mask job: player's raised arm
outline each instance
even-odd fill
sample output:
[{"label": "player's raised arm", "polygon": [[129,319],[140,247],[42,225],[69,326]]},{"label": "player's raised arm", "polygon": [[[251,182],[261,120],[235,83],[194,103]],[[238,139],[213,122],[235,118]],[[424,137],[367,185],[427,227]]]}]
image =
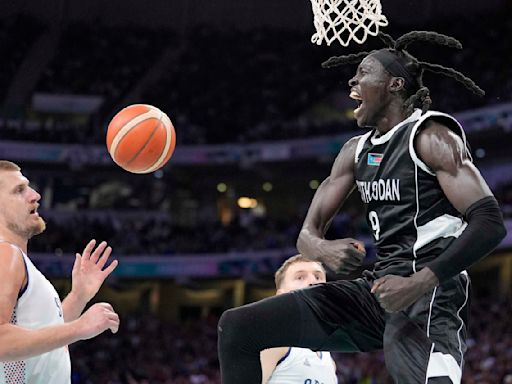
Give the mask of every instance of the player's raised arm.
[{"label": "player's raised arm", "polygon": [[459,273],[487,255],[497,247],[506,234],[503,218],[497,202],[488,186],[478,170],[473,164],[467,154],[465,146],[461,138],[440,122],[430,120],[416,139],[416,148],[421,159],[435,174],[444,193],[453,206],[464,216],[468,224],[464,231],[447,249],[431,262],[427,266],[441,282]]},{"label": "player's raised arm", "polygon": [[0,286],[0,361],[16,361],[39,355],[67,345],[79,340],[91,338],[109,328],[116,333],[119,323],[119,318],[110,305],[105,303],[97,304],[92,307],[78,320],[69,323],[45,327],[37,330],[23,328],[13,323],[13,315],[19,295],[23,296],[23,290],[27,282],[23,257],[17,248],[7,243],[0,243],[0,269],[1,273]]},{"label": "player's raised arm", "polygon": [[343,146],[333,165],[330,176],[323,181],[317,190],[313,198],[297,241],[297,247],[300,253],[308,257],[319,259],[332,269],[341,273],[348,273],[360,266],[364,257],[364,246],[359,242],[353,239],[325,240],[324,236],[332,220],[354,188],[355,184],[354,175],[354,160],[358,137],[354,137]]}]

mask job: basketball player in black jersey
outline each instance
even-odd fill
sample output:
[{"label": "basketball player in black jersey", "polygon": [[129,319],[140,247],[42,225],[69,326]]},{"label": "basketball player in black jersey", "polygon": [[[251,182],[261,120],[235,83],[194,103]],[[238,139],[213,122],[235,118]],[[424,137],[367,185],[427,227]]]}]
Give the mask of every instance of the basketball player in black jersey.
[{"label": "basketball player in black jersey", "polygon": [[219,323],[219,353],[223,384],[261,383],[259,354],[262,349],[281,346],[294,346],[312,349],[351,352],[384,350],[386,365],[395,382],[402,384],[461,383],[469,307],[470,281],[465,269],[491,252],[506,234],[500,209],[489,188],[472,162],[462,127],[452,116],[428,110],[431,102],[428,89],[422,84],[422,72],[426,70],[451,76],[479,95],[483,92],[473,81],[453,69],[419,61],[404,50],[413,41],[427,41],[460,48],[458,40],[432,32],[414,31],[394,41],[389,35],[380,35],[389,48],[371,52],[331,58],[323,65],[329,67],[361,61],[356,74],[349,82],[350,96],[360,104],[354,113],[358,126],[370,128],[368,133],[350,140],[345,144],[335,161],[330,175],[316,191],[297,242],[300,253],[320,261],[340,273],[350,273],[361,265],[364,257],[360,243],[352,239],[327,240],[323,238],[333,218],[351,192],[357,189],[366,207],[368,224],[373,231],[377,252],[377,261],[373,270],[364,272],[362,278],[350,281],[333,281],[224,312]]}]

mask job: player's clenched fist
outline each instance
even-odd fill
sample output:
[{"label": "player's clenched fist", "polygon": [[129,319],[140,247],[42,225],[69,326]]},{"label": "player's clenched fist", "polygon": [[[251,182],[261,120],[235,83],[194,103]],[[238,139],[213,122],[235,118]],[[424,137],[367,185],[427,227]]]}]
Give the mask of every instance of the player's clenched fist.
[{"label": "player's clenched fist", "polygon": [[336,273],[345,274],[352,272],[362,265],[362,263],[366,254],[363,243],[357,240],[350,238],[344,238],[346,239],[330,240],[323,240],[319,246],[321,255],[320,259],[325,265]]},{"label": "player's clenched fist", "polygon": [[78,336],[83,340],[92,338],[100,334],[109,328],[112,333],[117,333],[120,321],[117,313],[113,309],[111,305],[107,303],[97,303],[92,306],[76,321],[78,329]]}]

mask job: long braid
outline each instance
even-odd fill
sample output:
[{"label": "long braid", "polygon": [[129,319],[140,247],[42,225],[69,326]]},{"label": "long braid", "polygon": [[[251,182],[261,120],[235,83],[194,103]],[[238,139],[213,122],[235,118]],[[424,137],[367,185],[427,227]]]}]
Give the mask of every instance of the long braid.
[{"label": "long braid", "polygon": [[431,31],[412,31],[403,35],[397,39],[394,48],[397,50],[405,50],[408,45],[414,42],[419,41],[425,41],[438,44],[447,46],[451,48],[462,49],[462,44],[456,39],[452,37],[435,32]]},{"label": "long braid", "polygon": [[[423,113],[429,109],[432,103],[429,89],[422,84],[422,77],[424,70],[450,77],[461,83],[469,90],[479,96],[483,96],[485,93],[473,80],[452,68],[426,62],[421,62],[405,50],[410,44],[419,41],[424,41],[446,46],[451,48],[462,49],[462,44],[456,39],[446,35],[431,31],[411,31],[394,40],[391,36],[383,32],[379,32],[378,36],[390,50],[395,55],[405,61],[404,65],[406,69],[416,80],[416,86],[420,88],[405,100],[404,107],[409,116],[415,108],[421,108]],[[357,63],[367,56],[368,52],[362,52],[355,54],[351,54],[343,56],[333,57],[322,63],[322,67],[326,68],[330,68],[345,64]],[[409,92],[414,92],[414,89],[410,89]]]},{"label": "long braid", "polygon": [[367,52],[358,52],[360,53],[346,55],[342,56],[335,56],[330,58],[326,61],[322,63],[322,67],[325,68],[330,68],[346,64],[352,64],[360,62],[362,58],[366,57],[369,53]]},{"label": "long braid", "polygon": [[479,96],[485,95],[485,91],[478,86],[473,80],[452,68],[445,67],[441,65],[424,62],[419,62],[420,66],[424,69],[431,72],[444,75],[453,78],[464,85],[467,89],[471,91],[475,94]]},{"label": "long braid", "polygon": [[409,97],[404,103],[404,108],[406,112],[406,115],[411,115],[415,108],[422,108],[422,115],[429,109],[432,103],[430,96],[430,91],[427,87],[423,86],[423,87],[419,88],[417,92]]},{"label": "long braid", "polygon": [[394,49],[396,44],[395,40],[388,34],[385,33],[381,31],[381,32],[378,33],[378,37],[382,40],[387,47],[390,48]]}]

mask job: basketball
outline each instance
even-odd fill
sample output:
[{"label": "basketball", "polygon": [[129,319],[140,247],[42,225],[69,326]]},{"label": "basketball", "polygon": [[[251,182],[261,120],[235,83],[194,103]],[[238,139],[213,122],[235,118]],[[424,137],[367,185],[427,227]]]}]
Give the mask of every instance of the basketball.
[{"label": "basketball", "polygon": [[139,174],[150,173],[162,167],[168,162],[174,151],[176,142],[175,130],[171,121],[167,115],[159,109],[153,106],[144,104],[134,104],[123,109],[114,116],[108,125],[106,141],[108,151],[115,163],[127,171]]}]

